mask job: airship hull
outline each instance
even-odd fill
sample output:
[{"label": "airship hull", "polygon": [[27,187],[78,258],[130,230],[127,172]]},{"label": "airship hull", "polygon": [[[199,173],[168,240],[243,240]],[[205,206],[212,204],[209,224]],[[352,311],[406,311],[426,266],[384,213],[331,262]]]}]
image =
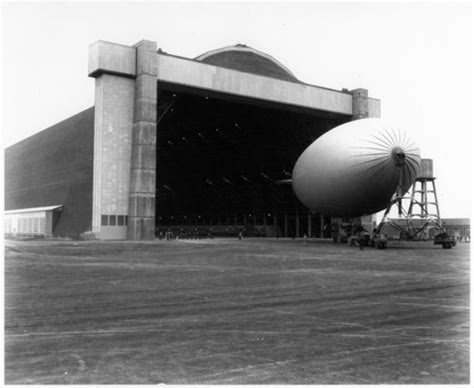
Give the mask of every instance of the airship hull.
[{"label": "airship hull", "polygon": [[420,152],[414,141],[399,129],[388,125],[380,119],[372,118],[353,121],[337,127],[315,140],[303,153],[296,162],[292,175],[293,188],[298,199],[307,207],[317,213],[338,217],[355,217],[374,213],[386,208],[398,186],[401,192],[406,192],[414,182],[420,167]]}]

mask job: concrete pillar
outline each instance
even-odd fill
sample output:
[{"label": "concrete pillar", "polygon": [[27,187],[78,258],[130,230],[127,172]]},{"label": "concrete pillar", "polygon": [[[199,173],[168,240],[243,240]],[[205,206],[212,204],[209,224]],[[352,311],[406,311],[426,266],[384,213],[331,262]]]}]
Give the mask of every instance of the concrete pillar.
[{"label": "concrete pillar", "polygon": [[92,230],[98,239],[125,239],[127,235],[127,225],[108,225],[109,216],[128,216],[132,144],[132,136],[136,67],[136,49],[132,47],[117,45],[99,41],[89,47],[89,76],[95,78],[94,141],[93,172],[92,223]]},{"label": "concrete pillar", "polygon": [[353,98],[352,100],[353,104],[353,111],[352,120],[356,120],[370,117],[369,116],[369,105],[368,90],[360,88],[351,91]]},{"label": "concrete pillar", "polygon": [[157,65],[156,42],[143,40],[136,44],[136,70],[133,123],[132,132],[132,147],[129,201],[129,211],[127,237],[132,240],[152,240],[155,236],[155,219],[156,143],[157,107]]}]

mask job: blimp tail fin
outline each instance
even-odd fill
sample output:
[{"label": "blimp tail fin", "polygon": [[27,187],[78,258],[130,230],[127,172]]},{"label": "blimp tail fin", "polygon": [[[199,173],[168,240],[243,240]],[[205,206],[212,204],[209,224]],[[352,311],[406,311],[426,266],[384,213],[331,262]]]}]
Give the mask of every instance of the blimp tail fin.
[{"label": "blimp tail fin", "polygon": [[292,184],[292,179],[288,179],[284,180],[279,180],[274,183],[278,185],[283,185]]}]

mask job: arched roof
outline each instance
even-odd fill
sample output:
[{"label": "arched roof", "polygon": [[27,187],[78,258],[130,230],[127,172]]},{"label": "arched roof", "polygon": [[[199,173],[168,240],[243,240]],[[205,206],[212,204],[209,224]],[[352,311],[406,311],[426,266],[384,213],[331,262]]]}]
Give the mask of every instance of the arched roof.
[{"label": "arched roof", "polygon": [[265,76],[289,81],[298,82],[297,78],[294,75],[288,68],[269,55],[244,45],[239,44],[234,46],[230,46],[207,52],[195,58],[195,60],[218,66],[241,71]]}]

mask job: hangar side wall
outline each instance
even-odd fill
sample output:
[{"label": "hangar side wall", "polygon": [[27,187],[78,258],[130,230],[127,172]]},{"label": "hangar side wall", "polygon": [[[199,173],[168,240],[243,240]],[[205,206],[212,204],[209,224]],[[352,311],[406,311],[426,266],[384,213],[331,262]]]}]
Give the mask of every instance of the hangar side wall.
[{"label": "hangar side wall", "polygon": [[127,230],[129,190],[130,186],[130,167],[132,143],[132,133],[134,102],[134,89],[135,83],[133,79],[107,74],[103,74],[96,79],[96,86],[95,105],[96,103],[94,146],[94,173],[93,196],[94,200],[93,211],[93,230],[98,238],[105,239],[125,239]]},{"label": "hangar side wall", "polygon": [[63,204],[64,208],[53,228],[53,236],[76,236],[82,232],[91,230],[92,222],[93,147],[94,137],[94,106],[10,147],[5,150],[5,210],[29,208],[58,205]]}]

